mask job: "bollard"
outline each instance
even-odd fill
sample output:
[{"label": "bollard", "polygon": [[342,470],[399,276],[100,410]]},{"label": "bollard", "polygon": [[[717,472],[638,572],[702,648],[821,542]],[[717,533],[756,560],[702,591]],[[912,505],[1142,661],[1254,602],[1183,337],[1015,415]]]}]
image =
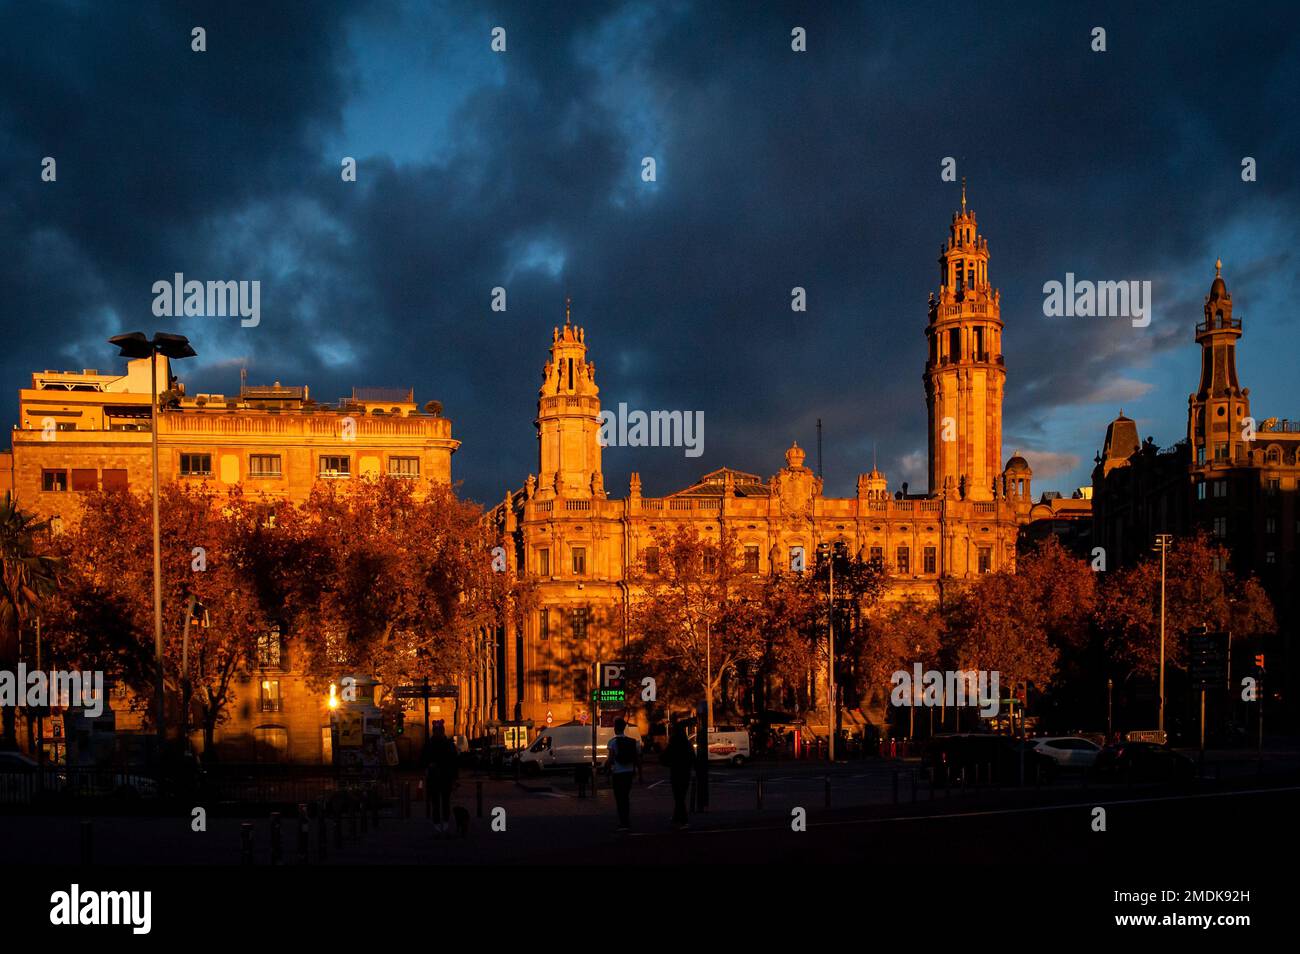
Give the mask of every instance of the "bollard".
[{"label": "bollard", "polygon": [[896,806],[899,802],[899,774],[897,770],[892,773],[892,801]]},{"label": "bollard", "polygon": [[829,774],[824,776],[824,807],[828,809],[831,807],[831,779]]},{"label": "bollard", "polygon": [[298,809],[298,859],[301,864],[306,864],[310,862],[309,851],[309,844],[310,826],[307,805],[299,802]]},{"label": "bollard", "polygon": [[271,865],[277,865],[281,864],[283,859],[281,835],[281,812],[272,812],[270,816],[271,828]]},{"label": "bollard", "polygon": [[479,780],[475,782],[476,790],[476,818],[483,818],[483,782]]},{"label": "bollard", "polygon": [[93,864],[93,821],[89,820],[82,820],[80,824],[80,851],[81,863],[85,865]]},{"label": "bollard", "polygon": [[253,837],[254,825],[250,822],[243,822],[241,825],[241,864],[248,865],[253,865]]},{"label": "bollard", "polygon": [[762,776],[760,774],[756,779],[756,801],[758,810],[762,810],[764,801],[764,785]]},{"label": "bollard", "polygon": [[317,821],[318,861],[324,863],[327,859],[328,833],[325,812],[325,803],[322,798],[318,808]]}]

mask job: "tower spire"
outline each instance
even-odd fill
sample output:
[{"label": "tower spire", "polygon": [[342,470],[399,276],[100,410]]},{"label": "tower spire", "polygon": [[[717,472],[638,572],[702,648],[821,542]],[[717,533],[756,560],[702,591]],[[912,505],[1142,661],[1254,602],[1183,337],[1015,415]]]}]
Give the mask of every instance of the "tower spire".
[{"label": "tower spire", "polygon": [[568,326],[571,324],[571,296],[566,296],[565,303],[565,325]]},{"label": "tower spire", "polygon": [[962,214],[965,215],[967,202],[966,197],[966,179],[963,175],[962,180]]}]

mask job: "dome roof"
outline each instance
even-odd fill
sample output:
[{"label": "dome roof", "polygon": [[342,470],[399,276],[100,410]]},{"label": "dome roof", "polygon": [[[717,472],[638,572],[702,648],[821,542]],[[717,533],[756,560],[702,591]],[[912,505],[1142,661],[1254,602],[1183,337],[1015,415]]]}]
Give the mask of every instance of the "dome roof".
[{"label": "dome roof", "polygon": [[1222,261],[1216,259],[1216,277],[1211,286],[1209,297],[1211,301],[1222,299],[1227,297],[1227,293],[1226,284],[1221,276]]},{"label": "dome roof", "polygon": [[1032,471],[1027,461],[1018,452],[1009,459],[1005,468],[1005,473],[1021,473],[1032,474]]}]

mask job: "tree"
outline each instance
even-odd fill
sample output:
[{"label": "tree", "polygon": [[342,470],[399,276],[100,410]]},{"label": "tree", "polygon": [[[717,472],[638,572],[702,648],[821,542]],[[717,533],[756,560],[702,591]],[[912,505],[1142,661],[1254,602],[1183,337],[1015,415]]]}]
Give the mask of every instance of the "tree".
[{"label": "tree", "polygon": [[[20,657],[20,631],[30,617],[40,609],[43,601],[57,586],[60,564],[47,545],[49,523],[18,507],[16,498],[9,492],[5,492],[0,508],[0,668],[15,670]],[[5,706],[0,709],[3,725],[0,749],[11,750],[17,748],[15,707]]]},{"label": "tree", "polygon": [[[656,532],[654,539],[658,550],[657,567],[637,566],[629,577],[642,594],[632,604],[629,621],[632,640],[629,650],[642,671],[655,677],[666,699],[691,704],[703,693],[711,707],[726,679],[741,666],[751,670],[764,656],[763,579],[746,570],[744,558],[733,536],[724,529],[717,540],[703,538],[693,526],[682,526]],[[719,698],[725,708],[730,705],[730,698]]]},{"label": "tree", "polygon": [[[1167,665],[1183,669],[1187,635],[1205,625],[1210,631],[1229,631],[1240,636],[1270,633],[1277,628],[1272,603],[1255,577],[1240,577],[1229,568],[1230,551],[1201,533],[1195,536],[1175,539],[1166,557],[1166,627],[1165,652]],[[1107,656],[1118,673],[1152,677],[1158,672],[1160,643],[1160,556],[1154,553],[1130,568],[1110,574],[1100,591],[1096,614],[1097,625],[1101,631]]]}]

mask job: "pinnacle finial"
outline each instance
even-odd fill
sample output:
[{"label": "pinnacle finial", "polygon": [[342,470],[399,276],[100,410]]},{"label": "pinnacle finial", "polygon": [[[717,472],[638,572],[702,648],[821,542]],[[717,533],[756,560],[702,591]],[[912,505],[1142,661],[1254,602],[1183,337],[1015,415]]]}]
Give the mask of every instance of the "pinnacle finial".
[{"label": "pinnacle finial", "polygon": [[967,203],[966,196],[966,179],[963,175],[962,180],[962,212],[965,216]]},{"label": "pinnacle finial", "polygon": [[1216,273],[1216,278],[1221,277],[1221,273],[1222,263],[1221,258],[1217,258],[1215,263]]},{"label": "pinnacle finial", "polygon": [[571,296],[566,296],[565,303],[565,325],[567,326],[571,324]]}]

